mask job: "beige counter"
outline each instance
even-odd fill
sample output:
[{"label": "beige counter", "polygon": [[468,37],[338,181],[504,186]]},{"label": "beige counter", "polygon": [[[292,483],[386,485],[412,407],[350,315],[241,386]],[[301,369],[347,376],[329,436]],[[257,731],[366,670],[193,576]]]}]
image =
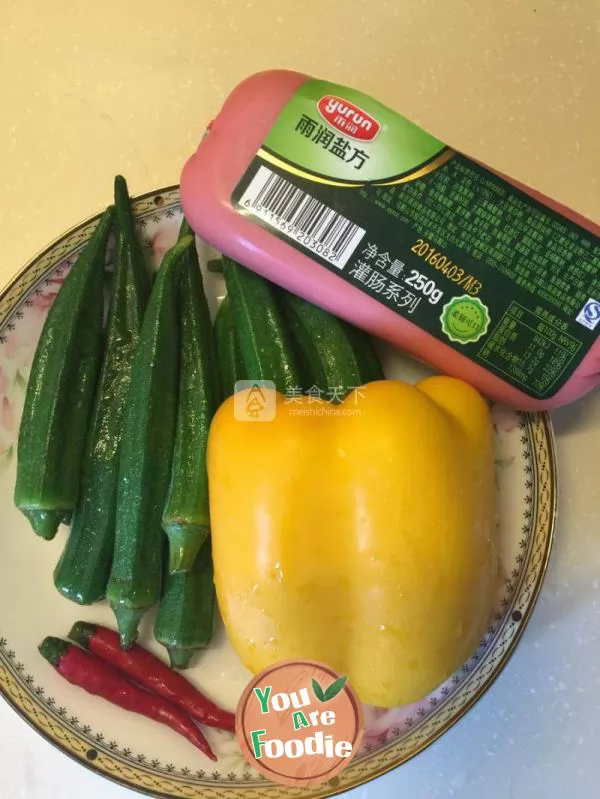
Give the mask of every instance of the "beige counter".
[{"label": "beige counter", "polygon": [[277,66],[298,69],[366,90],[456,147],[600,220],[600,3],[596,0],[557,2],[549,0],[372,0],[368,1],[176,0],[169,2],[57,0],[4,0],[0,14],[0,173],[4,185],[0,201],[0,284],[4,282],[33,254],[59,233],[110,201],[112,174],[122,170],[136,193],[178,181],[181,166],[229,89],[249,72]]}]

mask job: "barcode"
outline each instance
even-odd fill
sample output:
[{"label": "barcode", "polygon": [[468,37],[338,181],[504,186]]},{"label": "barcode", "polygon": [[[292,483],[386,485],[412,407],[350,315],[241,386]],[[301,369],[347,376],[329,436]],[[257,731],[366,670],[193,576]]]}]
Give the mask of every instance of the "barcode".
[{"label": "barcode", "polygon": [[263,165],[261,166],[238,202],[244,211],[257,217],[335,266],[342,269],[364,236],[366,231],[345,217]]}]

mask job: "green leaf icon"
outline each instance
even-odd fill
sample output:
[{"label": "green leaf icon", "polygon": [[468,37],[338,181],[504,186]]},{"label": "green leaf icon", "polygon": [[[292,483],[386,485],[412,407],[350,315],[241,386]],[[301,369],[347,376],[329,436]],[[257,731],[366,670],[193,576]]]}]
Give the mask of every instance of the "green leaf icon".
[{"label": "green leaf icon", "polygon": [[326,690],[324,694],[324,701],[328,701],[332,699],[340,693],[343,689],[347,681],[347,677],[343,676],[334,681]]},{"label": "green leaf icon", "polygon": [[314,677],[312,680],[312,685],[313,691],[316,697],[322,702],[326,701],[323,691],[320,685]]},{"label": "green leaf icon", "polygon": [[343,676],[335,680],[324,692],[319,683],[313,677],[312,684],[313,691],[320,702],[326,702],[332,699],[340,693],[347,681],[347,677]]}]

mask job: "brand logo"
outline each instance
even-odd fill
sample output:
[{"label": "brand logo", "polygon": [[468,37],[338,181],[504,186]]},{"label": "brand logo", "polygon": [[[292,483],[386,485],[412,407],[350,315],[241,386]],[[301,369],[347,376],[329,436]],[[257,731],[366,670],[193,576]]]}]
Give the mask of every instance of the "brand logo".
[{"label": "brand logo", "polygon": [[259,422],[268,422],[274,420],[276,413],[276,387],[274,381],[262,380],[240,380],[235,382],[234,391],[234,416],[238,421]]},{"label": "brand logo", "polygon": [[366,142],[372,141],[380,131],[381,125],[376,119],[357,106],[342,98],[332,95],[326,95],[320,99],[317,105],[318,111],[327,123],[351,138]]},{"label": "brand logo", "polygon": [[246,760],[267,778],[280,784],[304,787],[329,781],[348,765],[359,749],[364,729],[360,705],[345,676],[341,676],[325,665],[311,661],[283,661],[268,668],[254,678],[245,689],[238,705],[236,717],[236,734]]},{"label": "brand logo", "polygon": [[600,321],[600,302],[590,297],[576,318],[577,322],[591,330],[594,330]]}]

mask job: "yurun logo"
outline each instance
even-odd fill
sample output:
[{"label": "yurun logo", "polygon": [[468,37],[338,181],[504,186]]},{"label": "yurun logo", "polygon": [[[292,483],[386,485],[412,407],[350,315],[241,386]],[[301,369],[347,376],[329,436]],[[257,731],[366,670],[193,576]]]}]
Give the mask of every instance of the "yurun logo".
[{"label": "yurun logo", "polygon": [[380,131],[381,125],[376,119],[354,104],[335,95],[326,95],[320,99],[317,105],[318,111],[328,124],[352,138],[365,142],[372,141]]}]

